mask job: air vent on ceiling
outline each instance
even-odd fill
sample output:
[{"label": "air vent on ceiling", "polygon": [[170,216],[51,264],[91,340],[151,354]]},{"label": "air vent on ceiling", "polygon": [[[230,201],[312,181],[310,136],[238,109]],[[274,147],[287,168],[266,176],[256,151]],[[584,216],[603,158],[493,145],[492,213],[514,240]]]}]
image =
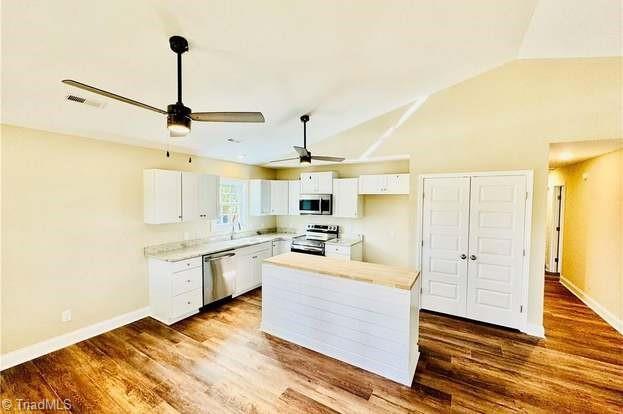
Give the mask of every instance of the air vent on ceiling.
[{"label": "air vent on ceiling", "polygon": [[94,100],[70,94],[65,96],[65,100],[74,102],[91,106],[97,108],[102,108],[106,105],[104,103]]}]

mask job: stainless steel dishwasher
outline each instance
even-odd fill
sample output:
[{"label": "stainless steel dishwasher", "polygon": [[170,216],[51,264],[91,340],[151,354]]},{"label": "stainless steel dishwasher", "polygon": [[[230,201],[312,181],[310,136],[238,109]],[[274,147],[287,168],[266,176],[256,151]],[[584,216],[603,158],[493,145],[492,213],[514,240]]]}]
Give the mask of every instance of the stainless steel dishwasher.
[{"label": "stainless steel dishwasher", "polygon": [[226,297],[232,295],[237,271],[234,249],[222,252],[203,256],[203,304],[204,306],[218,300]]}]

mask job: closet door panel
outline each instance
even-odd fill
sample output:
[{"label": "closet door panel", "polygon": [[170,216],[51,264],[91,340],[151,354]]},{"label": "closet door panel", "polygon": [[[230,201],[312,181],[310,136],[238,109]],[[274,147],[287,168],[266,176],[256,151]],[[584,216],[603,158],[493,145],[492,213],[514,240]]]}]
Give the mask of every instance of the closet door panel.
[{"label": "closet door panel", "polygon": [[526,179],[522,176],[483,176],[471,178],[469,241],[469,256],[467,294],[467,317],[481,321],[512,327],[518,327],[520,310],[523,260],[526,187]]},{"label": "closet door panel", "polygon": [[431,310],[461,316],[466,316],[467,262],[466,256],[468,248],[469,212],[469,202],[470,180],[467,176],[455,178],[432,178],[424,180],[423,227],[422,270],[423,283],[422,287],[422,307]]}]

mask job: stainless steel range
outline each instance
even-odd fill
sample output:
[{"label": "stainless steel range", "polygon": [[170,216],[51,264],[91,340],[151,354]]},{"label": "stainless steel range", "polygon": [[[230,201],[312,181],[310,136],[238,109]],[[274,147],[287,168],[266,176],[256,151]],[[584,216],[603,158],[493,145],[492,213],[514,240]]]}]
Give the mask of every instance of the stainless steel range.
[{"label": "stainless steel range", "polygon": [[291,246],[291,251],[295,252],[325,256],[325,242],[338,237],[339,231],[339,226],[335,225],[330,225],[308,224],[306,227],[306,234],[293,239]]}]

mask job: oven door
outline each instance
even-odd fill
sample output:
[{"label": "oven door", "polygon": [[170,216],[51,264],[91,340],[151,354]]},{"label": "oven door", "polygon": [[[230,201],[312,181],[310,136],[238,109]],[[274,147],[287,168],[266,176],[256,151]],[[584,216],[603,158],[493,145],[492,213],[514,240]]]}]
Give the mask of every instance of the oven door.
[{"label": "oven door", "polygon": [[301,195],[299,202],[299,210],[301,215],[318,215],[322,214],[322,200],[320,195]]}]

